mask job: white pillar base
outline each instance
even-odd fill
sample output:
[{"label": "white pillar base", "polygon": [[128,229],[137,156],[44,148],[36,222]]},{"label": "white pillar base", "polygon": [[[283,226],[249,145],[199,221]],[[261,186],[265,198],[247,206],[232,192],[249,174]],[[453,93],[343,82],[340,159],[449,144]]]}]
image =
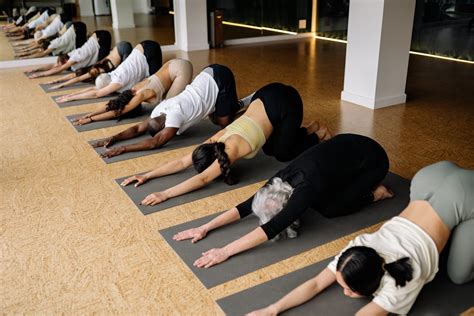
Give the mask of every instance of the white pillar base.
[{"label": "white pillar base", "polygon": [[406,103],[406,94],[404,93],[400,95],[395,96],[372,98],[365,96],[358,95],[350,92],[342,91],[341,95],[341,99],[345,101],[349,102],[366,107],[372,109],[377,109],[394,105]]},{"label": "white pillar base", "polygon": [[405,90],[415,4],[415,0],[351,0],[350,4],[345,68],[344,87],[340,97],[344,100],[370,108],[375,109],[405,102],[406,98]]},{"label": "white pillar base", "polygon": [[114,29],[129,28],[134,28],[135,26],[134,22],[133,7],[133,2],[126,0],[111,0],[110,4],[111,6],[112,22],[112,26]]}]

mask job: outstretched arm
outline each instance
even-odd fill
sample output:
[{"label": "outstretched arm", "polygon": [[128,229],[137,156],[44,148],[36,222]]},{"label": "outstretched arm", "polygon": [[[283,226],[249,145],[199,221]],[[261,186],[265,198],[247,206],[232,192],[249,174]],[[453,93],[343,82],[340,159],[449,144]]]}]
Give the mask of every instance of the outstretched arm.
[{"label": "outstretched arm", "polygon": [[[145,139],[141,142],[129,145],[116,147],[103,153],[101,156],[108,158],[122,154],[128,152],[133,152],[137,151],[150,150],[161,147],[166,143],[173,137],[175,136],[178,130],[177,128],[173,128],[167,127],[169,128],[165,128],[155,135],[154,137]],[[110,113],[108,112],[103,114]]]},{"label": "outstretched arm", "polygon": [[207,234],[209,232],[223,226],[236,221],[240,219],[240,214],[236,207],[235,207],[218,216],[207,223],[201,226],[194,228],[189,229],[178,233],[173,236],[173,240],[180,241],[190,239],[192,239],[192,244],[204,238]]},{"label": "outstretched arm", "polygon": [[139,177],[137,176],[133,176],[126,179],[120,185],[125,186],[131,183],[136,181],[137,183],[135,186],[142,184],[151,179],[159,177],[176,173],[185,169],[192,165],[192,155],[191,153],[177,160],[171,161],[162,166],[147,173]]},{"label": "outstretched arm", "polygon": [[67,95],[61,98],[57,98],[57,102],[61,103],[66,102],[77,100],[98,98],[109,95],[117,91],[121,88],[121,85],[117,83],[112,83],[99,90],[94,87],[86,89],[71,95]]},{"label": "outstretched arm", "polygon": [[275,303],[265,308],[248,314],[249,316],[270,315],[276,315],[296,306],[300,305],[308,301],[328,287],[336,281],[335,274],[327,268],[326,268],[315,277],[307,281],[296,288]]},{"label": "outstretched arm", "polygon": [[57,79],[54,79],[50,81],[46,82],[46,84],[53,84],[57,83],[66,82],[69,80],[76,78],[76,77],[75,73],[71,73],[63,76]]},{"label": "outstretched arm", "polygon": [[[220,165],[216,159],[207,169],[200,173],[179,184],[172,187],[164,191],[160,192],[155,192],[147,196],[141,203],[143,205],[153,206],[167,200],[168,199],[179,196],[192,191],[196,190],[205,186],[222,174],[221,173]],[[189,161],[189,166],[192,164],[192,160],[190,156]]]},{"label": "outstretched arm", "polygon": [[57,66],[45,71],[33,74],[31,77],[34,78],[49,76],[62,72],[66,70],[76,63],[76,62],[70,60],[65,63]]},{"label": "outstretched arm", "polygon": [[54,67],[56,65],[54,64],[46,64],[48,65],[39,66],[41,67],[31,69],[26,71],[26,73],[31,73],[41,71],[45,71],[50,69]]},{"label": "outstretched arm", "polygon": [[200,258],[195,261],[193,265],[200,268],[208,268],[214,265],[221,263],[225,261],[230,257],[234,255],[245,251],[253,248],[263,243],[268,240],[267,236],[260,226],[249,233],[238,239],[228,244],[222,248],[214,248],[204,253]]},{"label": "outstretched arm", "polygon": [[[130,101],[123,109],[120,115],[119,115],[114,111],[107,111],[106,108],[106,104],[103,104],[100,108],[89,115],[93,120],[93,121],[97,121],[108,120],[118,117],[127,113],[131,111],[137,107],[141,104],[143,100],[143,96],[141,94],[134,96]],[[150,149],[156,148],[157,144],[152,148]],[[163,146],[163,143],[159,144]]]},{"label": "outstretched arm", "polygon": [[80,82],[84,81],[92,77],[89,73],[86,73],[78,77],[77,77],[75,73],[70,74],[64,77],[50,83],[61,83],[50,88],[50,90],[57,89],[71,85]]},{"label": "outstretched arm", "polygon": [[96,142],[93,145],[93,147],[101,147],[103,146],[108,147],[114,144],[115,142],[134,138],[143,134],[146,132],[148,124],[148,120],[146,120],[125,130],[124,131],[112,136]]}]

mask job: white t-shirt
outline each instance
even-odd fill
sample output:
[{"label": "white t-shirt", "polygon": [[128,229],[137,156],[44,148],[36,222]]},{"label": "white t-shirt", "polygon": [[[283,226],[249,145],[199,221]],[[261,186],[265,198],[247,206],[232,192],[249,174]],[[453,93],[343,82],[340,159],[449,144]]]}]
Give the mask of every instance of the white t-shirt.
[{"label": "white t-shirt", "polygon": [[52,54],[56,56],[62,53],[68,53],[75,49],[76,34],[75,31],[74,26],[70,26],[67,30],[63,35],[53,40],[48,47],[52,49]]},{"label": "white t-shirt", "polygon": [[382,278],[379,288],[373,295],[374,297],[372,301],[390,313],[405,315],[409,312],[423,286],[427,283],[433,280],[438,270],[438,264],[439,256],[436,245],[430,236],[418,226],[412,222],[402,217],[397,216],[388,221],[377,231],[371,234],[363,234],[357,237],[353,240],[329,263],[328,268],[335,273],[339,256],[347,249],[354,246],[364,246],[373,248],[388,264],[404,257],[409,257],[413,270],[413,279],[407,283],[404,287],[397,287],[394,279],[386,272]]},{"label": "white t-shirt", "polygon": [[45,37],[44,38],[52,36],[56,34],[61,30],[64,25],[61,20],[60,16],[55,17],[53,20],[44,30],[40,31],[41,33],[41,37]]},{"label": "white t-shirt", "polygon": [[48,11],[46,10],[36,19],[27,24],[29,29],[33,29],[40,25],[41,24],[43,24],[49,17]]},{"label": "white t-shirt", "polygon": [[133,49],[132,53],[113,71],[110,74],[111,79],[111,83],[116,83],[121,84],[122,88],[118,91],[121,92],[131,89],[135,84],[143,80],[144,78],[149,77],[149,67],[145,55],[141,51],[137,49]]},{"label": "white t-shirt", "polygon": [[166,115],[165,127],[170,127],[179,128],[177,134],[179,135],[191,126],[197,123],[215,111],[215,105],[219,90],[214,78],[207,73],[201,72],[179,95],[163,101],[157,106],[156,106],[151,114],[151,118],[157,117],[162,113]]},{"label": "white t-shirt", "polygon": [[71,68],[74,71],[81,68],[93,65],[98,61],[98,57],[100,46],[96,37],[97,36],[91,36],[81,47],[76,49],[69,53],[69,60],[76,62]]}]

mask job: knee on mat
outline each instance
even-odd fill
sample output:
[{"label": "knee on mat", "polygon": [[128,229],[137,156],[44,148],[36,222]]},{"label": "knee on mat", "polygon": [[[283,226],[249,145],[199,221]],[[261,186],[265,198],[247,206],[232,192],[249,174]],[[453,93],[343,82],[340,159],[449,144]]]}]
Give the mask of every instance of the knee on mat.
[{"label": "knee on mat", "polygon": [[460,269],[448,264],[447,273],[450,280],[454,283],[458,285],[461,285],[466,283],[472,280],[473,278],[473,271],[464,270]]}]

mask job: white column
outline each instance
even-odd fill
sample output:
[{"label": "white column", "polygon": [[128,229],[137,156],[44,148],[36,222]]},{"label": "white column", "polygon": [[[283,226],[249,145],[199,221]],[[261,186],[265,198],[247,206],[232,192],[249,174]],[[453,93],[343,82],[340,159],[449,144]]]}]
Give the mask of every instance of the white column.
[{"label": "white column", "polygon": [[133,2],[128,0],[110,0],[111,5],[112,23],[113,28],[119,29],[120,28],[134,28],[135,26],[134,22],[133,9]]},{"label": "white column", "polygon": [[207,25],[207,9],[206,0],[174,0],[175,20],[175,35],[177,48],[184,51],[204,50],[209,49]]},{"label": "white column", "polygon": [[415,0],[351,0],[349,12],[348,33],[348,42],[346,52],[346,58],[344,84],[344,89],[340,95],[343,100],[374,109],[402,103],[406,101],[405,89],[415,5]]},{"label": "white column", "polygon": [[79,4],[80,16],[94,16],[92,0],[79,0]]}]

